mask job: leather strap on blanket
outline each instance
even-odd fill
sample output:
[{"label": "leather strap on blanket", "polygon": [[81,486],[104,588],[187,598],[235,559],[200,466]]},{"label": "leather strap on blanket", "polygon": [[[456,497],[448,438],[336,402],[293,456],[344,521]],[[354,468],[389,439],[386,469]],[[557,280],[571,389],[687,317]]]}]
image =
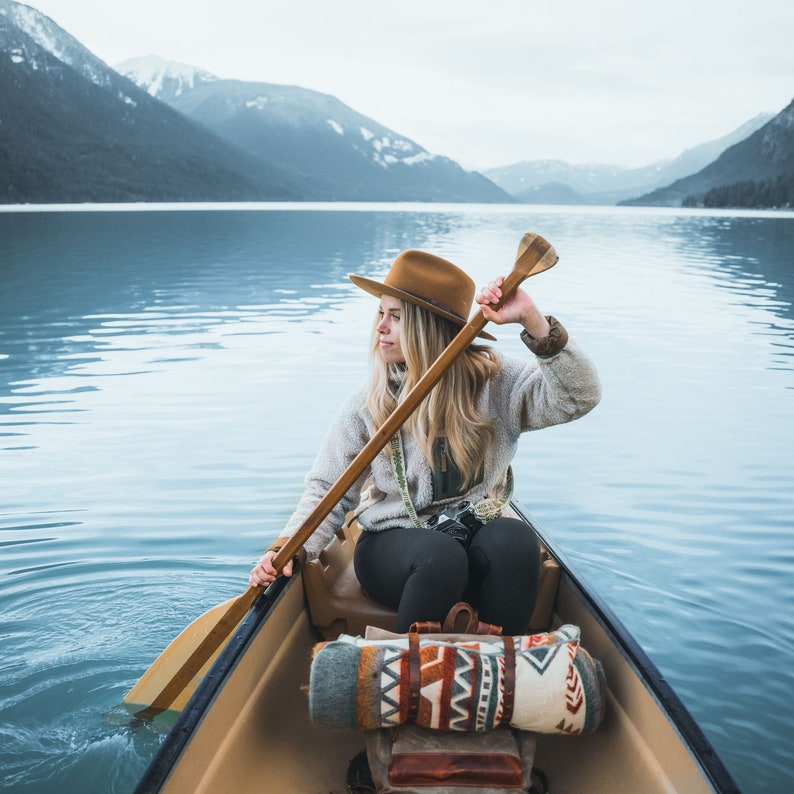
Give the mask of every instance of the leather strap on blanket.
[{"label": "leather strap on blanket", "polygon": [[[427,624],[413,624],[408,634],[409,648],[408,693],[409,700],[408,721],[413,723],[418,715],[421,696],[421,680],[420,631],[414,627]],[[502,724],[508,725],[512,719],[515,699],[516,681],[516,655],[514,638],[510,636],[504,636],[503,708],[500,720]]]},{"label": "leather strap on blanket", "polygon": [[512,720],[515,699],[516,681],[516,655],[514,638],[511,636],[504,636],[503,640],[504,644],[504,677],[503,700],[503,711],[500,722],[506,725]]},{"label": "leather strap on blanket", "polygon": [[[414,722],[418,714],[421,697],[420,687],[421,683],[420,635],[433,633],[491,635],[502,636],[502,627],[494,624],[490,624],[479,621],[477,612],[468,602],[459,602],[452,607],[446,617],[443,624],[433,621],[416,622],[409,628],[409,664],[408,691],[409,699],[408,722]],[[503,709],[500,722],[506,725],[510,723],[513,714],[516,684],[516,656],[513,636],[504,636],[504,645]]]},{"label": "leather strap on blanket", "polygon": [[419,632],[415,631],[410,631],[408,636],[409,638],[409,678],[408,685],[409,701],[408,722],[414,722],[418,714],[421,694],[421,668]]}]

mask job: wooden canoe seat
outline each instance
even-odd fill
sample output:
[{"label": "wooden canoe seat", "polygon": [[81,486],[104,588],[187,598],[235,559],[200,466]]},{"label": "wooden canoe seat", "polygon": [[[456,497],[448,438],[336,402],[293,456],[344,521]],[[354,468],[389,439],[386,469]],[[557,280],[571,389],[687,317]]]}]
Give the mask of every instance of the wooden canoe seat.
[{"label": "wooden canoe seat", "polygon": [[361,528],[354,519],[338,530],[333,540],[323,550],[317,559],[306,564],[303,571],[303,580],[312,621],[326,639],[336,638],[340,634],[363,635],[366,627],[370,625],[393,631],[396,624],[396,612],[370,598],[364,593],[354,572],[353,553]]},{"label": "wooden canoe seat", "polygon": [[[306,564],[303,570],[303,581],[312,621],[325,639],[334,639],[340,634],[363,635],[368,624],[393,631],[396,625],[396,611],[374,601],[362,591],[353,567],[353,550],[361,530],[357,522],[353,521],[337,531],[333,540],[320,554],[318,558]],[[538,600],[528,628],[530,632],[545,631],[550,625],[560,574],[559,564],[544,551]]]}]

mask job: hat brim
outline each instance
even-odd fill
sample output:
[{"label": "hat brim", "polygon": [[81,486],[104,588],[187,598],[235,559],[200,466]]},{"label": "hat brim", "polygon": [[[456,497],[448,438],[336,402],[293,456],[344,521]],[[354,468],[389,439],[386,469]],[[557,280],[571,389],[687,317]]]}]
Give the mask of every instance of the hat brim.
[{"label": "hat brim", "polygon": [[[462,327],[469,321],[413,294],[368,278],[350,274],[349,279],[357,286],[376,297],[380,297],[385,294],[417,305]],[[492,341],[497,341],[494,336],[482,330],[477,337]]]}]

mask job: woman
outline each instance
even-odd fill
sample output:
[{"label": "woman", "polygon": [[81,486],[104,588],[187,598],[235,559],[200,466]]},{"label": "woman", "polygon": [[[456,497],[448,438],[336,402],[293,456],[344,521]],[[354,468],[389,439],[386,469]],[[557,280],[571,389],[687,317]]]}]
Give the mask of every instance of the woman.
[{"label": "woman", "polygon": [[[456,602],[466,599],[478,609],[480,620],[502,626],[505,633],[525,633],[536,601],[539,576],[539,543],[533,532],[521,521],[495,516],[508,496],[511,479],[509,468],[521,432],[570,421],[592,410],[601,396],[596,370],[553,317],[544,317],[526,292],[519,289],[496,311],[504,278],[498,277],[475,297],[485,318],[498,325],[515,323],[534,358],[525,360],[504,359],[489,347],[474,343],[456,359],[434,389],[306,543],[308,558],[316,557],[352,509],[363,529],[355,550],[355,570],[364,591],[374,599],[397,610],[397,630],[404,633],[414,621],[441,621]],[[467,321],[475,291],[474,282],[454,264],[428,253],[411,250],[400,253],[383,282],[351,275],[355,284],[380,299],[372,346],[372,377],[369,387],[354,394],[341,409],[306,479],[306,489],[284,535],[294,532],[380,426]],[[250,585],[268,585],[278,574],[271,562],[284,541],[282,537],[267,551],[251,572]],[[458,517],[455,509],[465,501],[477,508]],[[292,575],[291,562],[280,573]]]}]

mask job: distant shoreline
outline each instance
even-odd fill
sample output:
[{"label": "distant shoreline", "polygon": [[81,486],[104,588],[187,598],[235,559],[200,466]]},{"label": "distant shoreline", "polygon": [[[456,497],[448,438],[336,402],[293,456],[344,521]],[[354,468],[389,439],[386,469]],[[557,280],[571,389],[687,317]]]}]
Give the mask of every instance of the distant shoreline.
[{"label": "distant shoreline", "polygon": [[266,211],[395,212],[459,213],[476,212],[486,214],[510,212],[521,215],[546,214],[582,214],[599,215],[624,214],[684,216],[689,215],[724,217],[769,217],[794,218],[794,209],[738,209],[599,205],[574,205],[448,202],[297,202],[169,202],[26,204],[0,204],[0,214],[55,212],[131,212]]}]

